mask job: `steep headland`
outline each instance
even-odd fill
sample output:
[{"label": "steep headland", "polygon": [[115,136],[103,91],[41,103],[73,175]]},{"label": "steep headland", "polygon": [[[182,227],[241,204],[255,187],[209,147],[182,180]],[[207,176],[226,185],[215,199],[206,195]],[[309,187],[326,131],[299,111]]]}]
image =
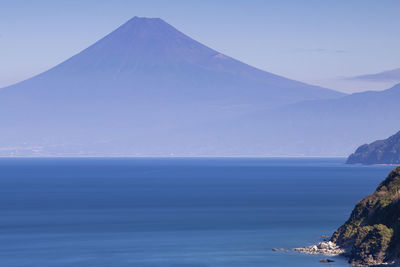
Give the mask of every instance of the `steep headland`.
[{"label": "steep headland", "polygon": [[331,241],[335,243],[345,250],[352,264],[363,266],[379,265],[398,261],[400,257],[400,166],[391,172],[388,176],[378,187],[375,192],[357,203],[349,218],[346,223],[336,230],[331,239]]},{"label": "steep headland", "polygon": [[366,144],[361,146],[352,154],[351,154],[347,160],[347,164],[364,164],[368,165],[373,164],[400,164],[400,131],[392,136],[384,140],[379,140],[374,142],[370,144]]}]

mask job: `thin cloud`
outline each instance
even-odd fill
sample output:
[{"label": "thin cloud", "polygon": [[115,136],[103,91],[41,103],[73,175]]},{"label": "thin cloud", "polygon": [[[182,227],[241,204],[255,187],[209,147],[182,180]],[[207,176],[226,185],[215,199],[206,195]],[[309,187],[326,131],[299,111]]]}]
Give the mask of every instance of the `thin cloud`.
[{"label": "thin cloud", "polygon": [[372,74],[368,74],[362,75],[357,76],[348,78],[346,79],[355,80],[374,81],[380,82],[387,81],[400,81],[400,68],[395,69]]},{"label": "thin cloud", "polygon": [[349,51],[339,49],[335,49],[317,48],[314,48],[310,49],[301,49],[297,50],[297,52],[314,53],[346,53]]}]

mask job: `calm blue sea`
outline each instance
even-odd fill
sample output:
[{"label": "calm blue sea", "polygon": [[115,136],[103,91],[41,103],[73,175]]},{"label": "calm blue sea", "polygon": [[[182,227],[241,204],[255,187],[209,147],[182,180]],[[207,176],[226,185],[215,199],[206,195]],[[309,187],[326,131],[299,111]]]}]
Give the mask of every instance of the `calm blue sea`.
[{"label": "calm blue sea", "polygon": [[[295,252],[272,252],[272,248],[290,249],[318,242],[323,234],[330,234],[346,220],[355,203],[367,194],[371,193],[392,168],[388,166],[348,166],[343,164],[344,159],[230,159],[114,159],[0,159],[0,266],[11,267],[155,267],[242,267],[289,266],[304,267],[321,266],[321,256],[302,255]],[[345,259],[338,257],[330,257],[337,261],[329,266],[348,266]]]}]

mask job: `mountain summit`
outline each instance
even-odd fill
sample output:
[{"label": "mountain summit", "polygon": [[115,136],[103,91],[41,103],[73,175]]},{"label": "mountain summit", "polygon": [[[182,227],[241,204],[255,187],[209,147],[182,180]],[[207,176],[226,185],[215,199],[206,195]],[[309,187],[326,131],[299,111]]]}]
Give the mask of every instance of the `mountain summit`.
[{"label": "mountain summit", "polygon": [[[258,146],[231,149],[233,140],[228,137],[232,131],[240,135],[240,131],[232,130],[238,126],[234,121],[237,116],[307,100],[315,100],[341,97],[342,93],[295,81],[257,69],[218,52],[190,38],[159,18],[143,18],[135,17],[111,33],[81,52],[51,69],[30,79],[2,89],[0,93],[0,123],[5,126],[0,133],[0,154],[5,155],[205,155],[254,154]],[[214,126],[227,123],[227,127],[215,133]]]},{"label": "mountain summit", "polygon": [[[135,17],[114,31],[88,48],[48,71],[33,78],[11,87],[5,90],[28,90],[34,87],[37,92],[49,90],[58,92],[66,90],[71,93],[79,88],[79,92],[90,91],[95,87],[95,91],[107,90],[111,87],[117,90],[125,88],[130,90],[129,94],[134,95],[136,100],[138,95],[144,93],[149,97],[156,97],[162,92],[167,93],[169,97],[173,96],[181,98],[185,94],[192,94],[195,101],[209,100],[213,99],[216,105],[221,101],[231,105],[243,105],[262,108],[281,105],[305,100],[338,97],[341,93],[291,80],[257,69],[233,59],[207,47],[185,35],[161,19],[157,18],[143,18]],[[40,98],[46,98],[45,94]]]}]

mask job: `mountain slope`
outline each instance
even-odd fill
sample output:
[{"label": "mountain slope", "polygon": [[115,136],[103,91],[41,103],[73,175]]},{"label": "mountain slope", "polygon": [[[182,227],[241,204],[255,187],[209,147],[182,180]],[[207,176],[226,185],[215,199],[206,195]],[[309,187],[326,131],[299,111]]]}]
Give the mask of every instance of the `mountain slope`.
[{"label": "mountain slope", "polygon": [[[12,86],[0,89],[0,123],[5,126],[0,133],[0,155],[168,155],[172,153],[182,155],[230,155],[232,143],[220,142],[221,139],[237,142],[235,138],[229,138],[230,133],[225,131],[219,135],[210,126],[265,108],[274,108],[306,100],[342,97],[341,93],[291,80],[254,68],[215,51],[186,36],[162,20],[135,17],[90,47],[55,67],[39,75]],[[265,153],[252,146],[244,149],[251,153]],[[237,153],[242,154],[244,147],[237,147]]]},{"label": "mountain slope", "polygon": [[379,140],[374,142],[370,144],[366,144],[361,146],[352,154],[351,154],[347,160],[347,164],[354,164],[358,163],[363,164],[400,164],[400,132],[395,134],[384,140]]}]

